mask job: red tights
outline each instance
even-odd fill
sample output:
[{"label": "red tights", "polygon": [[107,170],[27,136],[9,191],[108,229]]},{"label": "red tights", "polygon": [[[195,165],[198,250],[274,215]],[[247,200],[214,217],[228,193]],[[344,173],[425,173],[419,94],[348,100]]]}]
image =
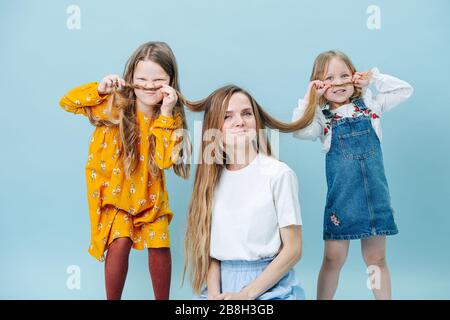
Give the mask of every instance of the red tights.
[{"label": "red tights", "polygon": [[[120,238],[113,241],[108,248],[105,264],[105,280],[107,300],[120,300],[127,275],[129,254],[132,246],[132,241],[128,238]],[[171,259],[170,248],[150,248],[148,251],[148,260],[149,270],[153,286],[155,300],[168,300],[169,298],[171,275]]]}]

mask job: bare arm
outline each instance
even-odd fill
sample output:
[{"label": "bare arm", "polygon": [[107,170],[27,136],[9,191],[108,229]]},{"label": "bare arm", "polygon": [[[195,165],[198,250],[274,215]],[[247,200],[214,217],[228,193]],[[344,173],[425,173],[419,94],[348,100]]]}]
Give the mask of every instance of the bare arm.
[{"label": "bare arm", "polygon": [[282,243],[282,247],[279,253],[276,257],[258,277],[238,293],[223,293],[215,299],[234,300],[252,300],[257,298],[276,284],[301,258],[301,225],[291,225],[280,229]]},{"label": "bare arm", "polygon": [[217,296],[221,293],[221,287],[220,266],[220,262],[214,258],[210,258],[210,265],[208,270],[207,281],[208,300],[214,299]]}]

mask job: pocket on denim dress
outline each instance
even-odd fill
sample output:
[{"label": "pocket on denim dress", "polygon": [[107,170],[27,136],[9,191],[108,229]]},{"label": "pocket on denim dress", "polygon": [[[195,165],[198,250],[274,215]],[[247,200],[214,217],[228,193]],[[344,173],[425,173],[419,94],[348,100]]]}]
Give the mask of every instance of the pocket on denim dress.
[{"label": "pocket on denim dress", "polygon": [[343,154],[344,154],[345,158],[352,160],[362,160],[368,158],[375,153],[375,147],[370,136],[371,132],[370,128],[365,130],[343,134],[338,136],[339,143]]}]

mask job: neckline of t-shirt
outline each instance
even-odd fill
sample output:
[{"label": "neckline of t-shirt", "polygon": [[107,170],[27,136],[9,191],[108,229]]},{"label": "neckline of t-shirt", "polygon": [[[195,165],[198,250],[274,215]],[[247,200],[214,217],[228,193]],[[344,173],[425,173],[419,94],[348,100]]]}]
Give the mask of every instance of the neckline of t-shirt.
[{"label": "neckline of t-shirt", "polygon": [[333,113],[335,113],[339,111],[337,110],[343,109],[345,107],[351,106],[354,104],[351,102],[347,104],[344,104],[344,105],[337,107],[339,108],[331,109],[329,110]]},{"label": "neckline of t-shirt", "polygon": [[236,170],[228,170],[225,165],[224,169],[227,173],[228,174],[239,174],[244,172],[248,170],[256,164],[259,160],[261,156],[261,153],[258,153],[254,159],[246,166],[240,169]]}]

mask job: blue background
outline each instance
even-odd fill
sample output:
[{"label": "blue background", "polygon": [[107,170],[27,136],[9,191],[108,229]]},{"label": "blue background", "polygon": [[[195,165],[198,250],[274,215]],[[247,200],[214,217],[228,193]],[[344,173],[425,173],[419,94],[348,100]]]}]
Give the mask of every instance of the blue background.
[{"label": "blue background", "polygon": [[[397,299],[450,299],[450,236],[449,187],[450,173],[449,112],[450,92],[447,88],[449,72],[450,1],[411,1],[293,1],[192,0],[188,1],[1,1],[0,7],[2,121],[1,125],[0,188],[0,299],[101,299],[105,298],[103,266],[88,255],[89,224],[84,171],[88,145],[93,128],[86,118],[63,112],[57,103],[64,93],[75,86],[100,79],[108,73],[122,73],[126,60],[139,45],[150,40],[166,41],[172,48],[178,60],[182,92],[190,99],[202,98],[221,85],[235,83],[244,87],[273,115],[283,120],[290,120],[293,108],[306,89],[314,58],[322,51],[335,48],[347,53],[360,71],[377,65],[382,72],[394,75],[411,83],[415,90],[414,97],[383,117],[383,147],[386,169],[400,234],[388,239],[388,262],[392,277],[393,297]],[[320,151],[320,144],[296,140],[290,135],[280,135],[280,158],[295,170],[300,180],[300,195],[303,219],[303,258],[295,268],[309,299],[315,299],[317,278],[323,254],[322,215],[326,189],[323,156]],[[173,267],[171,299],[191,299],[190,285],[181,286],[184,252],[183,241],[187,208],[194,178],[184,181],[169,171],[168,188],[171,207],[176,214],[171,227]],[[360,252],[360,241],[351,242],[347,263],[342,271],[336,299],[371,299],[372,295],[366,286],[366,270]],[[147,252],[131,251],[129,272],[123,299],[153,299],[147,266]],[[73,3],[81,9],[81,30],[70,30],[66,27],[67,7]],[[370,15],[365,10],[373,4],[381,8],[381,30],[369,30],[365,24]],[[81,271],[81,290],[69,290],[66,285],[69,265],[78,265]],[[203,115],[188,113],[190,129]]]}]

